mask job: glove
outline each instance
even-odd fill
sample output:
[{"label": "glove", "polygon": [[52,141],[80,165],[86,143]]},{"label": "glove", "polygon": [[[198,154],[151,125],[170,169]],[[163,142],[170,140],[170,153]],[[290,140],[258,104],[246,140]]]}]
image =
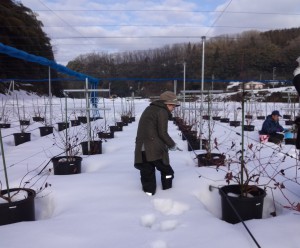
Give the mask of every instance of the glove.
[{"label": "glove", "polygon": [[169,148],[170,151],[176,151],[177,150],[182,151],[182,149],[180,149],[177,145],[176,143],[173,147]]}]

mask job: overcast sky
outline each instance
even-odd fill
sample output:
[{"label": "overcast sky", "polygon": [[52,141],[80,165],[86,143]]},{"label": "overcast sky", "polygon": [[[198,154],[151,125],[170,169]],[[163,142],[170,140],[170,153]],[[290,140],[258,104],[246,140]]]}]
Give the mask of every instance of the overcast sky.
[{"label": "overcast sky", "polygon": [[212,37],[222,34],[238,33],[248,30],[258,30],[262,31],[295,27],[300,27],[300,7],[299,0],[233,0],[229,1],[219,0],[109,0],[20,0],[23,4],[38,14],[38,19],[43,22],[45,31],[51,39],[55,54],[55,58],[58,63],[66,65],[71,60],[82,54],[94,52],[102,52],[109,53],[136,50],[142,50],[160,47],[166,44],[170,44],[186,42],[201,42],[201,36]]}]

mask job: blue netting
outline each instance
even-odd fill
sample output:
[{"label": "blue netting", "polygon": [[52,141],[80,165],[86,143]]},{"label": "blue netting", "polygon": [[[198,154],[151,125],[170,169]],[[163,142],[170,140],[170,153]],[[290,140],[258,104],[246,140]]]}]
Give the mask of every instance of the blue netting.
[{"label": "blue netting", "polygon": [[74,71],[70,69],[51,60],[47,59],[43,57],[30,54],[18,49],[0,43],[0,53],[3,53],[9,56],[21,59],[27,61],[40,64],[46,66],[47,66],[59,72],[75,77],[79,79],[84,80],[88,77],[89,82],[98,85],[99,81],[99,79]]}]

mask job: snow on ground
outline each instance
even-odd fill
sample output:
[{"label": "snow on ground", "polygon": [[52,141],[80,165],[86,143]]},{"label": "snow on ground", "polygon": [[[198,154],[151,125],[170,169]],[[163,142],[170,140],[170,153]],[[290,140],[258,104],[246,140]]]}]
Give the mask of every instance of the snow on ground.
[{"label": "snow on ground", "polygon": [[[212,168],[198,168],[195,153],[187,151],[187,142],[183,141],[177,128],[173,123],[169,121],[169,133],[183,151],[170,152],[171,163],[175,172],[173,188],[165,191],[161,190],[160,177],[157,172],[158,189],[154,196],[148,196],[141,189],[139,173],[133,166],[133,156],[136,132],[139,118],[142,112],[149,103],[149,100],[136,100],[135,104],[137,121],[124,127],[124,132],[115,132],[115,138],[103,143],[103,154],[83,157],[82,173],[77,175],[61,176],[50,175],[47,180],[52,186],[41,193],[36,200],[36,213],[37,221],[0,226],[0,247],[11,248],[52,248],[56,247],[89,248],[109,247],[120,248],[193,248],[200,247],[219,248],[249,248],[256,247],[242,224],[231,225],[221,220],[220,196],[217,190],[209,191],[209,184],[217,186],[226,184],[224,180],[225,171]],[[21,179],[29,169],[36,173],[54,156],[62,151],[54,144],[58,141],[51,135],[40,137],[38,128],[42,123],[34,123],[26,130],[32,130],[32,141],[15,147],[11,134],[19,129],[15,118],[11,129],[2,129],[9,177],[11,187],[18,186]],[[283,208],[287,203],[281,193],[275,190],[277,217],[270,217],[270,212],[275,211],[270,190],[265,200],[264,215],[263,220],[252,220],[245,222],[261,246],[265,248],[296,248],[300,247],[300,238],[298,234],[300,219],[300,213]],[[248,132],[245,137],[246,143],[262,148],[257,152],[262,161],[273,157],[277,161],[287,153],[292,156],[297,156],[294,146],[283,146],[281,150],[274,144],[259,145],[257,132]],[[233,142],[239,143],[241,128],[232,128],[226,123],[215,122],[213,135],[218,138],[220,152],[235,153],[229,150]],[[287,194],[293,202],[300,202],[300,187],[296,184],[287,182]],[[70,132],[84,135],[85,129],[81,127],[73,127]],[[280,166],[286,167],[294,163],[295,159],[288,157]],[[113,125],[113,110],[106,112],[109,125]],[[57,104],[54,112],[55,121],[59,120],[61,110]],[[119,99],[115,102],[117,110],[117,118],[119,119],[121,104]],[[262,121],[255,120],[256,130],[260,129]],[[93,125],[103,126],[103,120],[97,120]],[[286,171],[291,177],[295,176],[296,170]],[[0,179],[4,188],[3,171],[1,167]],[[107,106],[112,107],[112,100],[106,100]],[[31,107],[31,100],[27,98],[27,106]],[[76,106],[80,106],[82,101],[76,100]],[[68,105],[72,106],[73,100],[69,99]],[[281,107],[270,105],[269,109]],[[55,98],[54,103],[59,104],[59,100]],[[203,130],[207,134],[206,123]],[[229,117],[234,116],[230,110]],[[231,103],[232,108],[237,107]],[[47,168],[52,167],[51,162]]]}]

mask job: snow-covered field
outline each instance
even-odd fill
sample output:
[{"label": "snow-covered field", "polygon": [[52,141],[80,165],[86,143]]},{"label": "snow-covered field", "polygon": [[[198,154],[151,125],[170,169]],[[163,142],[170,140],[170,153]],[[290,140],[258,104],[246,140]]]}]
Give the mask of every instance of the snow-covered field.
[{"label": "snow-covered field", "polygon": [[[170,152],[170,160],[175,173],[172,190],[161,191],[160,175],[157,173],[158,188],[155,196],[148,196],[141,189],[139,171],[133,167],[133,156],[136,132],[139,118],[142,112],[149,103],[149,100],[135,100],[136,122],[124,127],[123,132],[115,132],[115,138],[103,143],[103,155],[83,156],[82,173],[77,175],[61,176],[50,175],[47,180],[52,186],[43,191],[36,199],[36,221],[0,226],[0,248],[7,248],[109,248],[196,248],[200,247],[211,248],[251,248],[256,246],[246,231],[242,224],[231,225],[221,220],[220,196],[217,190],[209,191],[209,185],[226,185],[224,178],[227,169],[218,171],[214,168],[197,167],[196,153],[187,151],[187,142],[183,141],[177,128],[173,123],[169,121],[169,134],[183,151]],[[274,210],[272,192],[268,190],[264,206],[263,219],[246,221],[247,225],[260,245],[265,248],[300,248],[300,238],[298,231],[300,224],[300,214],[282,207],[289,204],[279,190],[274,190],[277,217],[269,216]],[[9,179],[11,187],[17,186],[28,170],[32,170],[35,174],[48,162],[51,157],[62,152],[56,145],[53,136],[40,137],[38,127],[43,124],[33,123],[26,131],[32,130],[32,141],[15,147],[11,134],[19,130],[16,120],[10,129],[2,129]],[[262,167],[271,157],[274,161],[264,169],[271,173],[273,169],[284,168],[296,164],[297,153],[294,147],[285,145],[280,148],[274,144],[259,145],[257,132],[245,133],[247,146],[251,144],[256,148],[256,157],[260,159]],[[239,147],[241,127],[233,128],[225,123],[215,122],[213,137],[217,137],[219,151],[234,156],[235,152],[230,149],[234,141]],[[286,187],[285,194],[291,202],[300,202],[300,185],[288,180],[284,182]],[[287,177],[295,178],[298,168],[294,167],[284,173]],[[72,127],[70,133],[84,133],[84,127]],[[113,115],[112,110],[107,113],[108,124],[113,125]],[[54,114],[57,122],[61,114],[59,105],[56,106]],[[1,162],[0,180],[4,189],[3,167]],[[121,103],[119,98],[115,103],[119,117]],[[255,120],[256,131],[260,129],[262,121]],[[27,96],[26,102],[29,107],[32,103],[31,96]],[[270,104],[268,111],[282,106]],[[112,107],[112,100],[106,99],[106,105]],[[96,120],[95,125],[103,125],[103,120]],[[204,124],[204,132],[207,136],[207,126]],[[76,99],[76,104],[80,107],[81,101]],[[73,101],[69,100],[68,106],[72,106]],[[230,110],[228,114],[232,119],[233,114]],[[253,162],[248,166],[259,166]],[[54,103],[58,104],[59,100],[54,98]],[[284,159],[285,153],[291,156]],[[259,180],[268,181],[266,177]],[[52,167],[51,162],[47,168]]]}]

